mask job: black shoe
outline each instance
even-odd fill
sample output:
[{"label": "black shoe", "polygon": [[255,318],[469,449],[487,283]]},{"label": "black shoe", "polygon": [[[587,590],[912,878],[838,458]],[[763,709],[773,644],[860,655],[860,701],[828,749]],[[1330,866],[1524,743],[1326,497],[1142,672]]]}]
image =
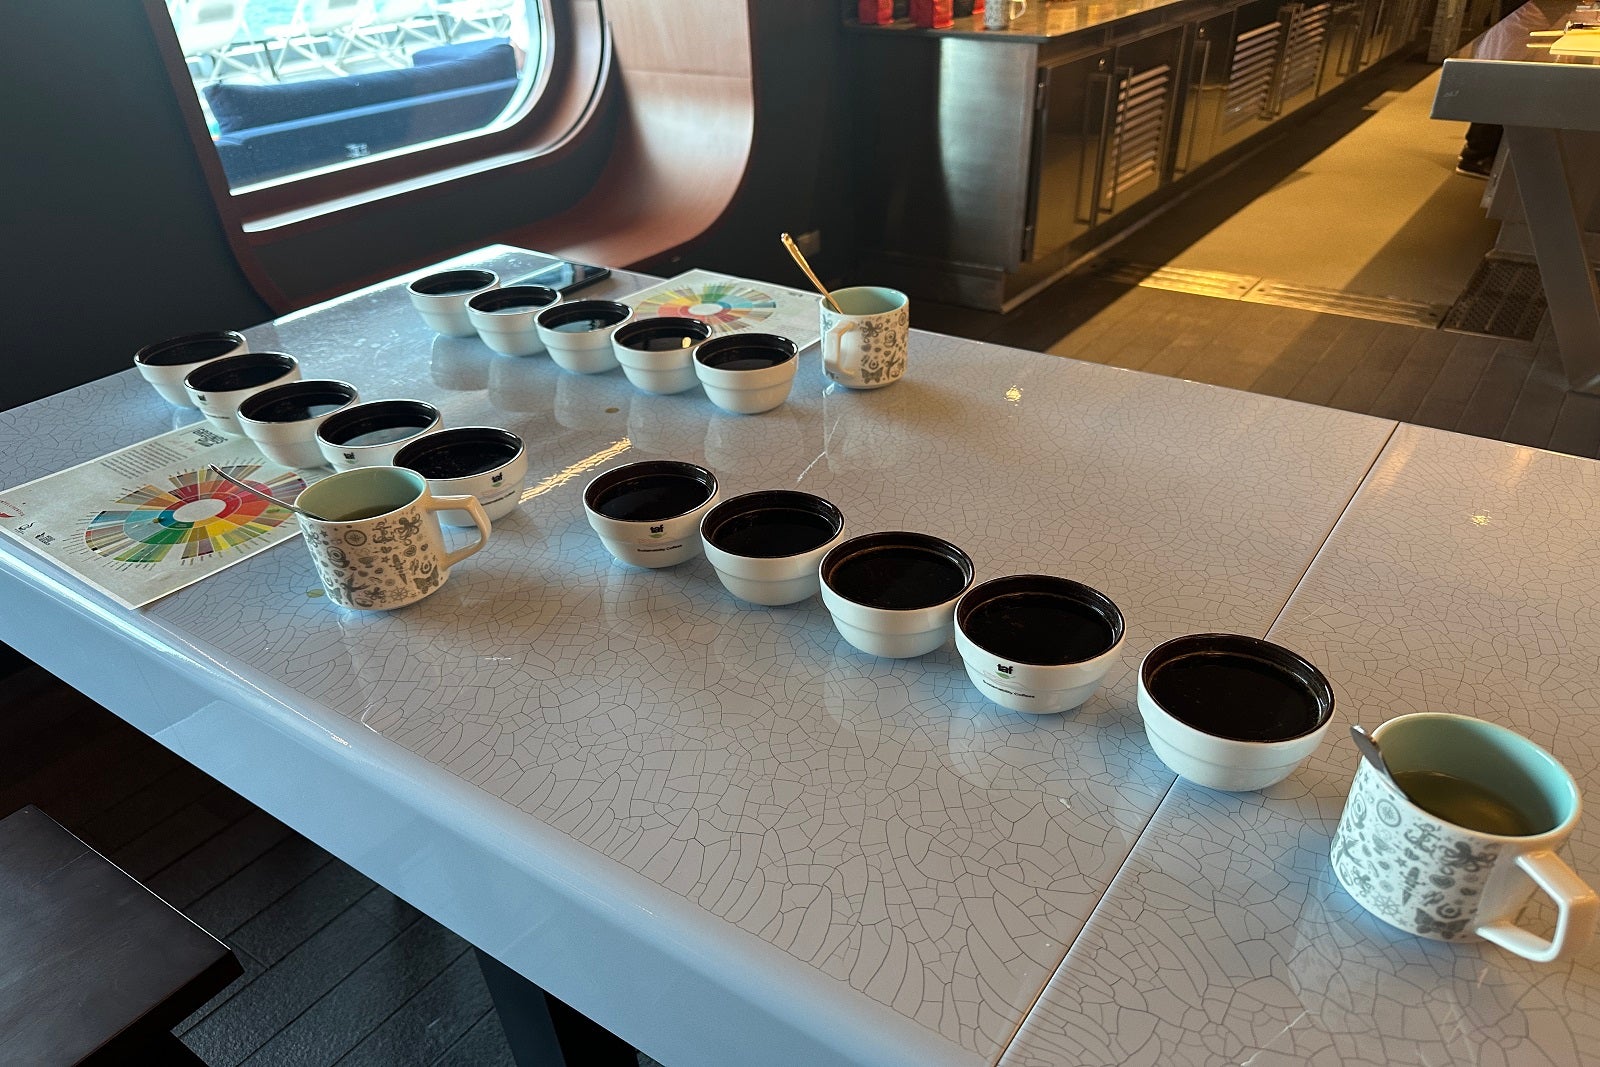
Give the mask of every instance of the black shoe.
[{"label": "black shoe", "polygon": [[1485,180],[1490,176],[1494,161],[1493,157],[1484,158],[1480,157],[1476,158],[1462,156],[1454,169],[1456,174],[1480,180]]}]

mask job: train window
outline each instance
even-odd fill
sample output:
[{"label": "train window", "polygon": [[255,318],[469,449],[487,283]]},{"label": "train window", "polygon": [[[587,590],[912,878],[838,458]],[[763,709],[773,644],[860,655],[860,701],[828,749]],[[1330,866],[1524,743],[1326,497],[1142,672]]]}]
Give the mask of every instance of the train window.
[{"label": "train window", "polygon": [[334,172],[501,128],[526,111],[540,83],[548,53],[542,0],[165,0],[186,74],[231,192]]}]

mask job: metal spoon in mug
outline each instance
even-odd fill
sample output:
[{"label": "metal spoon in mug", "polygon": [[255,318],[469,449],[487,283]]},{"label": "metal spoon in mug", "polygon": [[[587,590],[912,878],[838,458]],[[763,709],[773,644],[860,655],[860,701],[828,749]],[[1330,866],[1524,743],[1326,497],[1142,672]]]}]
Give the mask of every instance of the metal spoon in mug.
[{"label": "metal spoon in mug", "polygon": [[845,314],[822,283],[812,269],[790,234],[785,232],[780,234],[780,239],[795,261],[815,287],[836,313]]},{"label": "metal spoon in mug", "polygon": [[226,481],[253,494],[289,511],[317,521],[329,521],[324,518],[296,505],[280,499],[224,472],[215,465],[208,465],[208,469],[214,474]]},{"label": "metal spoon in mug", "polygon": [[1394,778],[1386,763],[1376,740],[1358,724],[1352,724],[1350,728],[1351,735],[1362,756],[1381,774],[1393,783]]}]

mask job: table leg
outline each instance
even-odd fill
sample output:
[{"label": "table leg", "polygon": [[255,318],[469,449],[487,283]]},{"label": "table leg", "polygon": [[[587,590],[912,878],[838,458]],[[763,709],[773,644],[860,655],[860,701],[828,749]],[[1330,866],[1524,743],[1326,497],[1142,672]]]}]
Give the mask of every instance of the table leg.
[{"label": "table leg", "polygon": [[540,988],[532,982],[480,950],[474,950],[517,1067],[638,1067],[638,1053],[628,1044]]},{"label": "table leg", "polygon": [[1566,171],[1565,159],[1559,134],[1553,129],[1507,126],[1505,137],[1564,368],[1572,391],[1600,394],[1600,292],[1584,249],[1582,221]]}]

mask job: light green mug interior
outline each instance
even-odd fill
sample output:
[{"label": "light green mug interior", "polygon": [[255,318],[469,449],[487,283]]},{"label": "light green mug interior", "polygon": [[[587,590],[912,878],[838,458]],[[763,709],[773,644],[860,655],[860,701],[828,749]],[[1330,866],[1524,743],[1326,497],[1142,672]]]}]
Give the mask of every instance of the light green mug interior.
[{"label": "light green mug interior", "polygon": [[832,291],[830,296],[843,314],[853,316],[875,315],[897,310],[908,302],[906,295],[896,290],[877,287],[853,287]]},{"label": "light green mug interior", "polygon": [[1421,713],[1390,720],[1373,731],[1391,772],[1435,770],[1481,784],[1494,791],[1544,828],[1541,833],[1561,827],[1574,817],[1580,804],[1577,786],[1569,773],[1547,751],[1506,727],[1469,717],[1438,713]]},{"label": "light green mug interior", "polygon": [[408,469],[383,466],[358,468],[334,474],[308,487],[299,494],[295,502],[298,506],[329,521],[363,521],[344,518],[353,515],[359,515],[366,519],[397,510],[417,500],[427,486],[421,475]]}]

